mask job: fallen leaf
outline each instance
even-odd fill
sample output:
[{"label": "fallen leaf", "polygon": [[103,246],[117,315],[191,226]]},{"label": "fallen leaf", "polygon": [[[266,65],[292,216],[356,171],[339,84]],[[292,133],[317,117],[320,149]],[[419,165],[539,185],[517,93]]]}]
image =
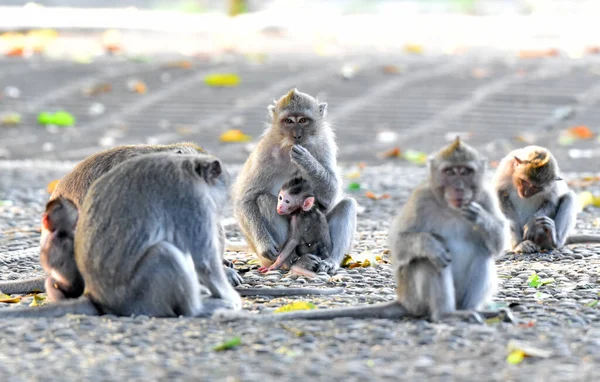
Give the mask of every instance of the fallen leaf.
[{"label": "fallen leaf", "polygon": [[170,62],[164,65],[164,68],[175,68],[190,69],[192,66],[192,62],[188,60],[182,60],[178,61]]},{"label": "fallen leaf", "polygon": [[5,54],[9,57],[19,57],[23,56],[25,51],[24,47],[12,47],[14,48],[10,48]]},{"label": "fallen leaf", "polygon": [[546,49],[544,50],[523,50],[519,51],[518,56],[521,58],[536,58],[551,57],[558,56],[560,52],[556,49]]},{"label": "fallen leaf", "polygon": [[243,133],[242,131],[237,129],[232,129],[234,130],[228,130],[228,131],[221,134],[220,139],[221,142],[233,143],[244,142],[248,142],[252,140],[251,136]]},{"label": "fallen leaf", "polygon": [[246,262],[247,265],[260,265],[260,261],[257,259],[251,259]]},{"label": "fallen leaf", "polygon": [[60,179],[56,179],[48,183],[47,188],[47,192],[50,194],[52,194],[54,191]]},{"label": "fallen leaf", "polygon": [[598,300],[593,300],[595,301],[592,301],[586,304],[587,307],[593,307],[597,306],[599,302]]},{"label": "fallen leaf", "polygon": [[46,112],[42,112],[38,114],[38,123],[45,125],[68,126],[73,126],[76,122],[75,118],[71,113],[64,111],[59,111],[53,114]]},{"label": "fallen leaf", "polygon": [[120,32],[114,29],[110,29],[105,31],[102,36],[102,44],[105,50],[111,53],[115,53],[122,50],[121,37]]},{"label": "fallen leaf", "polygon": [[362,267],[375,266],[378,261],[382,261],[382,257],[380,255],[376,255],[373,251],[364,251],[359,254],[346,255],[342,262],[342,267],[347,267],[351,269],[353,268]]},{"label": "fallen leaf", "polygon": [[309,302],[303,301],[295,301],[293,302],[280,307],[275,310],[274,309],[274,313],[290,312],[294,311],[309,310],[316,309],[315,305]]},{"label": "fallen leaf", "polygon": [[569,134],[577,138],[582,139],[589,139],[593,138],[595,134],[588,127],[584,125],[582,125],[578,126],[572,127],[568,129]]},{"label": "fallen leaf", "polygon": [[403,49],[406,53],[415,54],[422,54],[424,49],[423,50],[423,46],[418,44],[406,44]]},{"label": "fallen leaf", "polygon": [[109,83],[103,83],[101,84],[97,84],[91,87],[84,90],[84,93],[90,96],[95,96],[103,93],[107,93],[111,91],[113,86]]},{"label": "fallen leaf", "polygon": [[527,280],[528,285],[531,287],[537,288],[538,287],[541,285],[540,279],[536,272],[534,271],[529,277]]},{"label": "fallen leaf", "polygon": [[518,326],[522,328],[530,328],[535,326],[535,321],[531,320],[526,323],[519,323],[519,325]]},{"label": "fallen leaf", "polygon": [[596,196],[589,191],[584,191],[580,193],[579,193],[577,197],[580,210],[582,210],[588,206],[600,207],[600,196]]},{"label": "fallen leaf", "polygon": [[374,193],[370,191],[367,191],[365,194],[366,197],[373,200],[388,199],[391,195],[387,193],[380,195],[379,196]]},{"label": "fallen leaf", "polygon": [[208,86],[217,87],[229,87],[238,86],[240,82],[240,77],[235,74],[212,74],[205,76],[204,81]]},{"label": "fallen leaf", "polygon": [[21,115],[18,113],[8,113],[3,115],[0,118],[0,124],[6,126],[15,126],[21,123]]},{"label": "fallen leaf", "polygon": [[355,191],[360,189],[361,188],[360,183],[356,182],[351,182],[350,184],[349,182],[348,189],[351,191]]},{"label": "fallen leaf", "polygon": [[519,351],[524,353],[523,356],[526,357],[530,357],[549,358],[552,354],[551,350],[541,349],[522,342],[514,340],[510,340],[507,346],[508,351],[512,353],[512,352]]},{"label": "fallen leaf", "polygon": [[221,344],[214,347],[213,350],[216,351],[222,351],[231,349],[236,347],[240,345],[241,343],[241,338],[238,336],[235,337]]},{"label": "fallen leaf", "polygon": [[359,171],[353,171],[355,172],[350,172],[345,174],[345,177],[348,179],[356,179],[360,178],[361,174]]},{"label": "fallen leaf", "polygon": [[515,365],[521,363],[525,357],[525,352],[521,350],[514,350],[509,353],[509,354],[506,359],[507,363]]},{"label": "fallen leaf", "polygon": [[379,157],[383,159],[392,158],[396,158],[401,157],[401,151],[399,147],[394,147],[394,148],[387,150],[378,154],[378,158]]},{"label": "fallen leaf", "polygon": [[137,80],[129,82],[128,84],[128,88],[133,92],[140,94],[145,94],[147,91],[147,87],[145,83],[141,81]]},{"label": "fallen leaf", "polygon": [[21,297],[17,296],[18,297],[12,297],[1,292],[0,293],[0,303],[17,303],[21,301]]},{"label": "fallen leaf", "polygon": [[367,166],[368,165],[364,162],[360,162],[358,163],[358,167],[360,170],[364,170]]},{"label": "fallen leaf", "polygon": [[40,294],[35,294],[34,296],[33,294],[33,299],[29,306],[34,307],[43,305],[46,298],[46,297]]},{"label": "fallen leaf", "polygon": [[382,67],[384,73],[393,74],[398,74],[402,72],[402,69],[399,67],[395,65],[386,65]]},{"label": "fallen leaf", "polygon": [[600,182],[600,176],[585,176],[585,177],[574,179],[568,181],[567,184],[572,187],[581,187],[579,188],[588,187],[593,185],[596,183]]},{"label": "fallen leaf", "polygon": [[407,150],[403,153],[402,157],[406,160],[415,164],[422,165],[426,163],[427,163],[427,153],[417,151],[413,150]]}]

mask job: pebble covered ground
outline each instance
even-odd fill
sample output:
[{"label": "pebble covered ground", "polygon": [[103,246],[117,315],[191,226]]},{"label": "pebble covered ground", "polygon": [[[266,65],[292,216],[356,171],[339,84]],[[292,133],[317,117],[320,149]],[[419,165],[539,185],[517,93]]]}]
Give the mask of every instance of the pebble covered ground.
[{"label": "pebble covered ground", "polygon": [[[600,246],[579,245],[544,254],[521,256],[507,255],[497,261],[501,287],[494,302],[498,306],[510,306],[518,322],[514,324],[492,322],[482,325],[459,322],[431,323],[421,320],[362,320],[340,319],[333,321],[270,323],[250,322],[218,322],[208,319],[166,319],[68,316],[60,319],[0,320],[0,375],[4,381],[47,380],[193,380],[227,381],[302,380],[309,378],[319,380],[464,380],[591,381],[600,379],[600,372],[596,366],[600,359],[600,317],[599,294]],[[340,270],[333,279],[323,274],[314,280],[284,274],[278,271],[260,275],[251,254],[228,252],[225,256],[233,261],[248,285],[342,287],[346,290],[339,295],[280,298],[244,298],[244,309],[266,311],[297,300],[309,301],[321,308],[354,304],[366,304],[393,300],[395,285],[385,252],[388,229],[393,217],[412,189],[425,175],[424,168],[394,164],[365,167],[359,180],[362,190],[349,193],[356,197],[361,207],[353,255],[369,251],[382,256],[383,261],[371,267]],[[48,183],[66,173],[73,164],[25,162],[16,166],[0,162],[0,280],[16,279],[42,274],[38,262],[39,219],[48,195],[46,189]],[[516,340],[519,347],[528,346],[550,352],[549,357],[532,356],[515,365],[507,362],[508,346]],[[600,210],[591,208],[580,214],[576,230],[582,233],[598,233]],[[229,239],[236,241],[242,237],[228,209],[225,222]],[[542,279],[553,278],[552,282],[534,289],[526,282],[534,270]],[[212,350],[215,346],[239,336],[241,345],[223,352]],[[30,304],[34,298],[29,295],[16,304],[0,304],[0,310]],[[364,196],[367,190],[379,195],[390,193],[388,199],[372,200]],[[343,166],[344,174],[356,171],[352,166]],[[240,167],[230,166],[230,171],[234,176]],[[574,179],[576,174],[565,174],[565,178]]]}]

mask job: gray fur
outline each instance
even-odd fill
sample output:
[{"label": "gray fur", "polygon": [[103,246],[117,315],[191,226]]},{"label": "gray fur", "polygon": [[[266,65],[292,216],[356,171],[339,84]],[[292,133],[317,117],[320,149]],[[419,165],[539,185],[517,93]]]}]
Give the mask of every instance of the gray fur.
[{"label": "gray fur", "polygon": [[[228,175],[225,171],[218,173],[222,166],[216,157],[207,154],[183,155],[159,153],[140,156],[124,162],[102,176],[91,186],[81,206],[75,239],[76,262],[85,282],[85,295],[101,313],[120,315],[146,315],[159,317],[211,315],[215,309],[241,309],[241,298],[226,278],[222,258],[223,245],[220,233],[220,214],[227,200]],[[202,300],[200,296],[201,282],[211,293],[211,298]],[[50,307],[40,312],[40,316],[57,314]],[[62,313],[67,305],[56,302],[53,308]]]},{"label": "gray fur", "polygon": [[[263,266],[268,266],[273,262],[287,239],[288,233],[287,220],[276,214],[276,196],[284,182],[294,175],[301,175],[310,181],[324,208],[330,228],[332,247],[331,257],[317,267],[332,273],[337,270],[345,254],[351,247],[356,227],[356,202],[352,199],[343,197],[341,189],[342,180],[337,167],[337,147],[333,130],[325,119],[327,106],[307,94],[294,90],[293,95],[289,93],[269,108],[272,121],[246,162],[233,187],[234,212],[246,240],[259,258]],[[311,124],[305,128],[301,140],[294,140],[293,134],[282,126],[281,119],[290,115],[300,114],[312,118]],[[285,99],[289,99],[290,103],[280,108]]]},{"label": "gray fur", "polygon": [[574,193],[560,176],[560,170],[556,160],[550,153],[550,159],[546,165],[531,170],[532,182],[543,190],[528,198],[521,198],[518,193],[513,181],[519,170],[514,170],[515,156],[523,157],[531,147],[511,151],[500,163],[494,175],[493,184],[495,195],[499,202],[502,212],[510,222],[511,246],[514,252],[534,253],[546,249],[560,248],[567,244],[576,243],[600,243],[600,235],[571,235],[575,225],[577,213],[576,198]]}]

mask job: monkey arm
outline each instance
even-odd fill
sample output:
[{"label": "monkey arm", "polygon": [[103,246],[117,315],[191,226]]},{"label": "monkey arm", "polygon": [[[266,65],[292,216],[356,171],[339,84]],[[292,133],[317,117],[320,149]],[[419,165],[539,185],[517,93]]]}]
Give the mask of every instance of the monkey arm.
[{"label": "monkey arm", "polygon": [[569,234],[574,227],[577,213],[576,198],[573,191],[570,190],[560,198],[559,204],[554,221],[556,230],[556,245],[559,249],[564,246]]},{"label": "monkey arm", "polygon": [[508,225],[498,205],[495,201],[490,193],[484,191],[479,201],[479,208],[475,202],[471,204],[471,212],[475,212],[474,219],[471,219],[475,225],[475,231],[479,233],[480,238],[485,244],[492,256],[499,254],[506,246],[506,237]]},{"label": "monkey arm", "polygon": [[394,257],[393,260],[396,268],[403,267],[407,265],[415,259],[423,258],[428,259],[438,268],[443,268],[449,264],[451,259],[442,237],[428,232],[399,232],[394,234],[391,243],[391,249]]},{"label": "monkey arm", "polygon": [[[253,249],[258,252],[270,252],[275,258],[277,244],[268,229],[268,222],[261,212],[259,205],[258,198],[262,196],[259,194],[249,193],[243,196],[236,209],[236,215],[242,232]],[[262,255],[262,253],[257,254]]]},{"label": "monkey arm", "polygon": [[286,243],[281,252],[277,258],[274,264],[269,267],[269,270],[277,269],[281,267],[289,258],[298,244],[298,240],[295,238],[290,238]]},{"label": "monkey arm", "polygon": [[318,195],[318,202],[323,205],[327,211],[330,210],[331,204],[338,193],[339,181],[335,171],[322,163],[329,164],[332,162],[331,158],[324,158],[320,161],[315,158],[307,149],[299,145],[293,145],[291,152],[291,156],[292,160],[300,170],[302,174],[310,180],[313,186],[315,194]]}]

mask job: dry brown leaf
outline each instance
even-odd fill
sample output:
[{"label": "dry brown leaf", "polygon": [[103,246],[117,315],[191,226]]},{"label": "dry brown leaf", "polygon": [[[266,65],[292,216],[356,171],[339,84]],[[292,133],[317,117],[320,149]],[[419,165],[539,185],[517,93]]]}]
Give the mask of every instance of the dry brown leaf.
[{"label": "dry brown leaf", "polygon": [[394,148],[384,151],[378,154],[378,158],[379,157],[383,159],[392,158],[400,158],[402,153],[399,147],[394,147]]},{"label": "dry brown leaf", "polygon": [[556,49],[547,49],[543,50],[520,50],[518,56],[521,58],[537,58],[550,57],[554,57],[559,55],[559,51]]},{"label": "dry brown leaf", "polygon": [[569,134],[577,138],[582,139],[590,139],[594,137],[595,135],[590,129],[590,128],[584,125],[579,125],[581,126],[576,126],[568,129]]}]

